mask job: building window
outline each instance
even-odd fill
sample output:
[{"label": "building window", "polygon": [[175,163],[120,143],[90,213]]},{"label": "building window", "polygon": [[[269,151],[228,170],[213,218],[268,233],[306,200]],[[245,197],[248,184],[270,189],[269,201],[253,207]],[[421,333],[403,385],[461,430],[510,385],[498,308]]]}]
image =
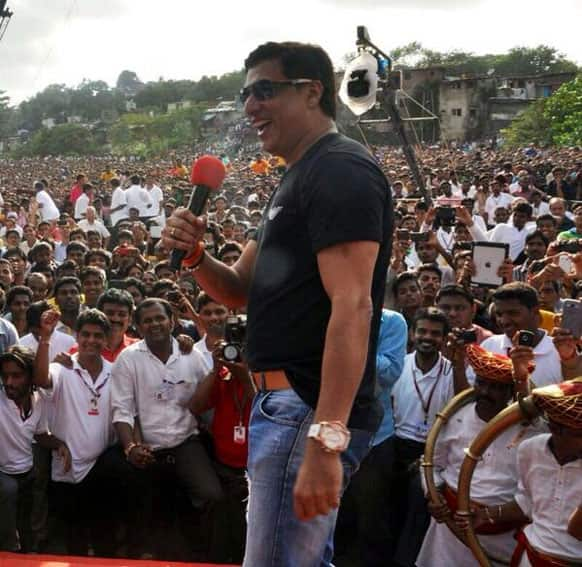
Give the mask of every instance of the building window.
[{"label": "building window", "polygon": [[469,112],[471,118],[476,118],[477,116],[477,109],[473,108],[471,108]]},{"label": "building window", "polygon": [[462,116],[462,109],[460,108],[453,108],[452,111],[451,110],[453,116]]}]

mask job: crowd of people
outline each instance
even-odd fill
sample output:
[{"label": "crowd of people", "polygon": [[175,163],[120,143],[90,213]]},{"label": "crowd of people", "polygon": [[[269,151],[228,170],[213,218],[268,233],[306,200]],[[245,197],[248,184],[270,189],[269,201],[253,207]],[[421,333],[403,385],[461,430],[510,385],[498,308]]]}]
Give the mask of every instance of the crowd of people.
[{"label": "crowd of people", "polygon": [[[0,548],[26,552],[49,550],[81,555],[147,557],[241,563],[245,545],[246,476],[249,415],[255,387],[244,358],[245,306],[233,310],[198,288],[195,266],[173,271],[161,234],[169,217],[187,201],[191,189],[188,164],[204,147],[189,155],[145,161],[112,157],[0,159],[0,304]],[[394,233],[376,361],[377,394],[385,414],[370,451],[349,486],[340,506],[335,542],[337,565],[464,566],[475,564],[468,549],[456,541],[442,521],[455,515],[453,503],[464,449],[479,430],[515,397],[538,386],[540,398],[574,396],[577,416],[568,422],[546,409],[547,424],[508,430],[486,454],[471,487],[476,504],[474,526],[495,527],[480,538],[488,551],[509,561],[516,547],[513,532],[524,527],[519,545],[533,566],[540,556],[568,562],[582,557],[581,525],[582,489],[582,383],[565,381],[582,375],[580,331],[562,326],[565,308],[582,297],[582,152],[578,149],[467,150],[442,147],[417,149],[430,200],[417,187],[401,151],[388,147],[369,148],[391,184],[394,207]],[[259,231],[270,200],[285,171],[285,161],[271,155],[241,153],[220,156],[228,172],[221,192],[208,204],[205,252],[231,267]],[[418,464],[436,415],[455,394],[473,385],[477,401],[462,410],[441,434],[435,456],[435,475],[440,478],[441,503],[427,502]],[[480,286],[472,249],[472,242],[507,244],[507,257],[498,268],[498,286]],[[525,330],[532,342],[519,342]]]}]

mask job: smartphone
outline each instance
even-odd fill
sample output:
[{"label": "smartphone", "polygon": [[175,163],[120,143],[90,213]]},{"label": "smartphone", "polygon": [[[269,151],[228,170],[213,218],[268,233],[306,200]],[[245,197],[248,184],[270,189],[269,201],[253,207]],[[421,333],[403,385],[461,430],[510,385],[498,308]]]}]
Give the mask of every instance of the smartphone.
[{"label": "smartphone", "polygon": [[473,248],[473,242],[456,242],[454,247],[458,250],[467,251],[471,251]]},{"label": "smartphone", "polygon": [[564,299],[562,306],[562,318],[561,327],[570,331],[571,331],[574,337],[582,337],[582,303],[580,300],[568,299]]},{"label": "smartphone", "polygon": [[413,242],[423,242],[428,241],[429,233],[427,232],[410,232],[410,237]]},{"label": "smartphone", "polygon": [[518,344],[521,346],[527,346],[533,348],[533,344],[535,339],[535,335],[532,331],[524,330],[520,330],[518,336]]},{"label": "smartphone", "polygon": [[397,240],[402,241],[406,241],[410,240],[410,231],[406,229],[397,229]]},{"label": "smartphone", "polygon": [[558,264],[560,268],[564,271],[565,274],[570,274],[570,273],[573,269],[574,265],[572,259],[568,256],[559,256],[558,260]]},{"label": "smartphone", "polygon": [[465,344],[469,344],[476,343],[477,341],[477,334],[475,330],[473,329],[464,329],[461,334],[460,337],[464,343]]},{"label": "smartphone", "polygon": [[450,206],[439,206],[436,210],[436,217],[440,222],[441,226],[454,226],[455,222],[455,209]]}]

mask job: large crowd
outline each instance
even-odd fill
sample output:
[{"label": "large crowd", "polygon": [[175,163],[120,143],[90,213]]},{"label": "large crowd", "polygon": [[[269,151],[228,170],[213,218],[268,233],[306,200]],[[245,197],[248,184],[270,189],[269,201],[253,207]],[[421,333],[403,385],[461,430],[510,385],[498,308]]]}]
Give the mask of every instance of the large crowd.
[{"label": "large crowd", "polygon": [[[0,378],[0,549],[26,552],[51,551],[77,555],[120,556],[241,563],[244,554],[248,420],[255,387],[244,360],[245,308],[231,310],[198,288],[195,267],[173,271],[162,236],[168,218],[189,200],[191,161],[203,153],[216,152],[228,172],[220,192],[212,196],[207,212],[206,252],[229,266],[237,262],[248,242],[259,237],[262,218],[286,168],[283,159],[259,153],[200,147],[180,156],[146,160],[112,157],[0,159]],[[392,187],[395,227],[376,362],[377,394],[385,413],[371,452],[347,489],[339,513],[335,544],[337,565],[462,566],[474,564],[468,549],[456,541],[442,521],[450,517],[463,450],[484,424],[520,393],[582,375],[582,311],[574,300],[582,299],[582,150],[532,148],[515,149],[420,147],[417,152],[427,192],[417,186],[401,150],[390,147],[370,147]],[[479,537],[489,553],[509,560],[515,547],[515,525],[525,526],[528,541],[552,557],[581,558],[581,534],[567,527],[582,505],[582,450],[579,419],[573,427],[553,422],[509,430],[487,453],[471,488],[478,505],[474,525],[513,526]],[[452,397],[472,385],[477,393],[476,410],[464,408],[440,435],[434,460],[443,501],[427,500],[418,465],[437,414]],[[489,284],[483,284],[474,243],[488,243],[504,254]],[[543,451],[551,435],[554,459]]]}]

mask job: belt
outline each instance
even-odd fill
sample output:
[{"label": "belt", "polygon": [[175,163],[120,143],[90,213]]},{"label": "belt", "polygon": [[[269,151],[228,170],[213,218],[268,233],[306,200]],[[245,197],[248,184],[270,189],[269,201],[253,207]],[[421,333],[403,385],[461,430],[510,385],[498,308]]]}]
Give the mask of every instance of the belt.
[{"label": "belt", "polygon": [[290,389],[291,387],[284,370],[270,370],[268,371],[256,372],[252,372],[252,377],[254,382],[258,389],[262,391],[271,390],[275,390]]}]

